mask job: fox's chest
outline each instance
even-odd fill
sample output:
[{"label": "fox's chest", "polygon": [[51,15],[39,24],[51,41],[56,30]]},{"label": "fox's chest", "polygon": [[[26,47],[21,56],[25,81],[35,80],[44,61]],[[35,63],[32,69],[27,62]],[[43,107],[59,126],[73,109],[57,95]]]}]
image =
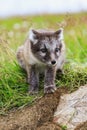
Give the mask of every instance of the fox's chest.
[{"label": "fox's chest", "polygon": [[29,57],[28,61],[30,65],[35,65],[36,64],[38,66],[44,66],[44,63],[43,63],[35,57],[32,53],[33,52],[29,52]]},{"label": "fox's chest", "polygon": [[36,65],[36,68],[39,73],[43,73],[45,71],[46,67],[46,65],[40,61],[35,57],[34,56],[31,52],[29,59],[29,64],[32,65]]},{"label": "fox's chest", "polygon": [[25,44],[24,49],[24,57],[27,64],[31,65],[35,65],[36,64],[41,65],[43,63],[40,61],[32,54],[30,44]]}]

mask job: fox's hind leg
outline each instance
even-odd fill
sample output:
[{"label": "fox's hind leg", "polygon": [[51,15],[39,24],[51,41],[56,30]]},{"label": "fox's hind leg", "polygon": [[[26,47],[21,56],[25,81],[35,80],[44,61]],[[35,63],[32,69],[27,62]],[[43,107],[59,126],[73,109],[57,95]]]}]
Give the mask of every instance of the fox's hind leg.
[{"label": "fox's hind leg", "polygon": [[16,56],[19,64],[27,73],[27,77],[26,82],[29,83],[30,81],[30,68],[32,68],[28,65],[26,63],[24,57],[24,53],[23,55],[24,49],[23,51],[24,47],[25,46],[22,46],[18,48]]},{"label": "fox's hind leg", "polygon": [[18,48],[16,55],[18,62],[21,67],[26,70],[26,67],[24,58],[23,51],[24,47],[22,46]]}]

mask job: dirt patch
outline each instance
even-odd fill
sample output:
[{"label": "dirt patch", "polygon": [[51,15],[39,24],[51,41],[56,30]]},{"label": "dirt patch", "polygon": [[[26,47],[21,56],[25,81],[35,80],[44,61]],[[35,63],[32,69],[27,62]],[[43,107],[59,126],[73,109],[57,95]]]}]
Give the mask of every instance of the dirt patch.
[{"label": "dirt patch", "polygon": [[[16,112],[11,112],[6,116],[0,116],[0,130],[62,130],[60,126],[57,125],[59,124],[54,124],[53,122],[53,118],[54,112],[56,109],[58,105],[60,99],[60,95],[64,93],[67,93],[68,91],[62,88],[63,89],[59,89],[53,94],[44,95],[44,97],[43,97],[37,101],[35,102],[33,106],[29,107],[28,106],[22,109],[18,110],[14,111]],[[87,130],[87,121],[85,124],[85,129],[83,129],[84,127],[83,123],[74,130]]]},{"label": "dirt patch", "polygon": [[[51,130],[55,130],[56,125],[54,124],[48,123],[48,126],[45,124],[44,123],[48,122],[52,122],[53,118],[54,111],[55,111],[58,105],[61,93],[65,93],[66,90],[64,89],[58,89],[55,93],[46,95],[37,101],[36,102],[32,107],[26,107],[20,110],[14,111],[16,112],[12,112],[7,116],[3,116],[5,117],[1,116],[0,119],[0,130],[34,130],[38,129],[39,130],[44,128],[45,127],[50,127],[49,128],[49,130],[50,130],[51,127]],[[42,126],[43,126],[43,128],[41,128]],[[56,129],[59,130],[61,129]]]},{"label": "dirt patch", "polygon": [[87,130],[87,121],[79,125],[74,129],[76,130]]},{"label": "dirt patch", "polygon": [[62,130],[59,126],[51,122],[46,122],[48,123],[45,123],[41,126],[36,129],[38,130]]}]

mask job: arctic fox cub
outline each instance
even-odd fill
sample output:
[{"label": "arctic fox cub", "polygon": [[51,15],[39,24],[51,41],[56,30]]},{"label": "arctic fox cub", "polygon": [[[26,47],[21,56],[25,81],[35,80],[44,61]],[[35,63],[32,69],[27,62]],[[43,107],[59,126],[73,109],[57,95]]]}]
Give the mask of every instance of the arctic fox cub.
[{"label": "arctic fox cub", "polygon": [[65,45],[63,39],[63,30],[62,28],[56,31],[47,31],[35,30],[31,29],[29,32],[29,35],[23,45],[18,48],[17,53],[17,59],[19,63],[19,64],[22,68],[26,70],[27,74],[28,82],[30,84],[29,91],[30,94],[33,94],[38,92],[39,80],[39,74],[43,68],[44,76],[45,74],[44,83],[44,93],[51,93],[55,91],[56,90],[55,81],[56,71],[58,70],[62,70],[63,65],[65,61]]}]

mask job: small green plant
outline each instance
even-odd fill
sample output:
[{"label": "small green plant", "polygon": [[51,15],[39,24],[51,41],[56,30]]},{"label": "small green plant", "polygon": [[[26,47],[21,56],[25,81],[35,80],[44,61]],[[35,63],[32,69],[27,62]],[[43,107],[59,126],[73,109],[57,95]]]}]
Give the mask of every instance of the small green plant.
[{"label": "small green plant", "polygon": [[63,129],[61,130],[67,130],[67,126],[65,125],[60,127]]}]

